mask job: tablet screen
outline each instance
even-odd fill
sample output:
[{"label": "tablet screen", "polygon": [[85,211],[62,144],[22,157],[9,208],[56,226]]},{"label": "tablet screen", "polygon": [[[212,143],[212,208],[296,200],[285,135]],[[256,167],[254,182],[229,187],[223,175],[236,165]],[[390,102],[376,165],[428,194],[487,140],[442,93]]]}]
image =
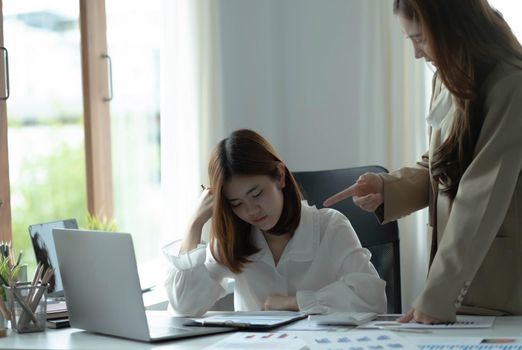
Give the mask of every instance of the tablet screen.
[{"label": "tablet screen", "polygon": [[68,228],[77,229],[78,227],[76,219],[68,219],[66,220],[62,220],[39,224],[29,225],[29,232],[35,254],[36,262],[42,264],[46,267],[54,268],[54,273],[49,283],[48,295],[54,297],[59,297],[64,295],[57,257],[52,232],[53,228]]}]

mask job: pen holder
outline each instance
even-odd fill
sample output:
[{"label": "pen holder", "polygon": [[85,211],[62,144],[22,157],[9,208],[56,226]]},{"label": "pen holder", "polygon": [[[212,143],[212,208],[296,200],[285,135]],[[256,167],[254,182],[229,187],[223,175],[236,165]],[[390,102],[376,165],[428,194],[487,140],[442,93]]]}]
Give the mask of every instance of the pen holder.
[{"label": "pen holder", "polygon": [[11,328],[18,333],[45,331],[46,323],[46,316],[47,284],[39,284],[32,286],[31,283],[18,283],[13,288],[4,286],[7,298],[7,305],[12,314],[11,319]]}]

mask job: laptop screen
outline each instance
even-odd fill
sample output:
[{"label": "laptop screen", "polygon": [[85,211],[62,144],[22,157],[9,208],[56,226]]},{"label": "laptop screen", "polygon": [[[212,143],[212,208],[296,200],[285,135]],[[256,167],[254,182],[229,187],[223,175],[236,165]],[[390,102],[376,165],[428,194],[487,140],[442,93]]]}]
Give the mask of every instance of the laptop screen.
[{"label": "laptop screen", "polygon": [[68,228],[77,229],[78,227],[76,219],[69,219],[65,220],[62,220],[39,224],[29,225],[29,232],[33,247],[37,263],[41,263],[46,267],[54,268],[54,273],[49,283],[48,295],[54,297],[61,297],[64,295],[62,282],[60,274],[56,251],[52,232],[53,228]]}]

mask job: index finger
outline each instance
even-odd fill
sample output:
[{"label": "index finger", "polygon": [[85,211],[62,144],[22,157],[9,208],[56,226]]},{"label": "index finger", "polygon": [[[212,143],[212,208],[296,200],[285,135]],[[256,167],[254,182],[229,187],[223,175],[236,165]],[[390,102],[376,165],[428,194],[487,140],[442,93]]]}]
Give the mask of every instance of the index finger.
[{"label": "index finger", "polygon": [[407,313],[397,320],[397,322],[402,323],[408,323],[413,319],[414,315],[414,309],[410,309]]},{"label": "index finger", "polygon": [[354,184],[346,189],[328,198],[323,202],[323,206],[328,207],[332,205],[345,199],[358,194],[357,188],[357,184]]}]

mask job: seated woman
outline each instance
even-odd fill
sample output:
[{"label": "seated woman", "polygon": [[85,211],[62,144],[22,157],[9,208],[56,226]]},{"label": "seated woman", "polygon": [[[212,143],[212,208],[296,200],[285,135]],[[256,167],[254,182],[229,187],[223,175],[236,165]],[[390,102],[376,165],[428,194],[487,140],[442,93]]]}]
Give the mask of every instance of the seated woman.
[{"label": "seated woman", "polygon": [[[179,315],[198,316],[209,310],[217,300],[225,295],[225,278],[234,278],[234,302],[236,311],[279,310],[298,310],[311,313],[327,313],[337,311],[375,312],[386,313],[385,282],[380,279],[370,260],[370,253],[362,247],[348,219],[336,210],[311,207],[304,202],[295,179],[272,147],[263,137],[251,130],[238,130],[219,143],[212,153],[208,168],[211,187],[203,191],[200,202],[183,240],[173,242],[164,248],[164,253],[170,263],[166,287],[171,306]],[[210,244],[201,242],[202,226],[212,217]]]}]

